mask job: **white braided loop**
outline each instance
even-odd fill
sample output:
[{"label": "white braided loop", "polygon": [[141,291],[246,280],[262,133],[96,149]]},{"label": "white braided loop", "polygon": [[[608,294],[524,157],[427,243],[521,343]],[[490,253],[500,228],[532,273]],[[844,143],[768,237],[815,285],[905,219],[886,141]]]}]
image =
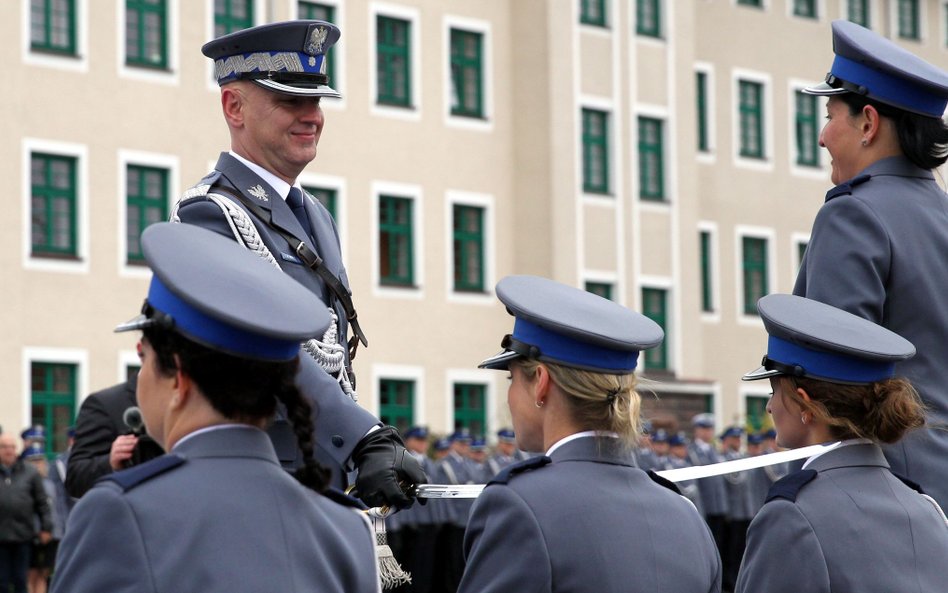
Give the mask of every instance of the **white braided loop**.
[{"label": "white braided loop", "polygon": [[[311,339],[302,344],[302,349],[331,376],[336,378],[344,392],[354,401],[358,400],[357,394],[353,388],[345,366],[346,348],[338,342],[338,317],[335,311],[329,307],[331,322],[321,340]],[[213,202],[222,210],[237,242],[253,252],[279,269],[279,264],[261,239],[254,223],[243,209],[239,207],[231,200],[216,194],[208,193],[204,197]],[[174,207],[170,216],[170,222],[181,223],[178,213],[179,201]]]}]

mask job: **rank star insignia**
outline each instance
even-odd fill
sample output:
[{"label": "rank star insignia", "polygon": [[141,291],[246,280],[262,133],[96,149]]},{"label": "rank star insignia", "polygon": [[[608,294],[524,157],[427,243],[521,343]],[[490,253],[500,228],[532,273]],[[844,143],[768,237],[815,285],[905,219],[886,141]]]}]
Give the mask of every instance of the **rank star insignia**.
[{"label": "rank star insignia", "polygon": [[258,184],[248,189],[248,193],[260,200],[264,202],[268,202],[269,198],[266,190],[262,186]]}]

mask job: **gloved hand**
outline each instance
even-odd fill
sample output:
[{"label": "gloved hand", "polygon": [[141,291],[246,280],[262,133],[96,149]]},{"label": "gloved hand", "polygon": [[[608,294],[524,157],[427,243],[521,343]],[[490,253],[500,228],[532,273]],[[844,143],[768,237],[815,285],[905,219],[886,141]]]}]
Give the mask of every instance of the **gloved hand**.
[{"label": "gloved hand", "polygon": [[414,485],[427,483],[427,477],[417,460],[405,449],[403,441],[394,427],[386,426],[365,436],[356,447],[352,455],[358,471],[355,486],[357,496],[370,507],[390,506],[399,509],[409,508],[415,500],[407,493]]}]

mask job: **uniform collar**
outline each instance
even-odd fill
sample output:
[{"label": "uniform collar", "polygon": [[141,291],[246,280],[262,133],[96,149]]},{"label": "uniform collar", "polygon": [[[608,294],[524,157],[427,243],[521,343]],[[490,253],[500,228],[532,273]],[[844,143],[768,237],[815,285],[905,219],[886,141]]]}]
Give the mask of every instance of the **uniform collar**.
[{"label": "uniform collar", "polygon": [[600,462],[634,467],[631,450],[626,448],[615,433],[598,431],[585,431],[565,437],[549,448],[547,455],[555,463],[565,461],[574,461],[578,460]]},{"label": "uniform collar", "polygon": [[[232,151],[228,151],[230,155],[243,164],[269,185],[285,200],[289,192],[291,185],[264,168]],[[301,188],[297,180],[292,186]]]},{"label": "uniform collar", "polygon": [[889,175],[905,177],[916,177],[926,179],[935,179],[932,171],[921,168],[917,166],[904,156],[892,156],[877,161],[868,166],[857,176],[868,175],[874,177],[884,175]]},{"label": "uniform collar", "polygon": [[830,450],[819,453],[809,458],[803,465],[803,469],[811,469],[819,471],[856,465],[861,466],[875,466],[889,468],[880,447],[867,439],[856,438],[843,441],[836,447]]}]

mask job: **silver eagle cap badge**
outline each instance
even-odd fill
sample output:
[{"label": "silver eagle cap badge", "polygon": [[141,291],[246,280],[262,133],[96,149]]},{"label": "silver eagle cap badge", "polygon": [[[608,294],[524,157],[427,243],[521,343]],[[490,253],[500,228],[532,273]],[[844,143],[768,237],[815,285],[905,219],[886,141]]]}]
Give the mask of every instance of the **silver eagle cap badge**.
[{"label": "silver eagle cap badge", "polygon": [[310,32],[309,40],[305,48],[306,53],[312,56],[318,55],[323,53],[323,46],[329,34],[329,29],[322,26],[315,26]]},{"label": "silver eagle cap badge", "polygon": [[258,184],[252,187],[247,190],[249,194],[258,199],[264,202],[268,202],[269,198],[267,192],[262,186]]}]

